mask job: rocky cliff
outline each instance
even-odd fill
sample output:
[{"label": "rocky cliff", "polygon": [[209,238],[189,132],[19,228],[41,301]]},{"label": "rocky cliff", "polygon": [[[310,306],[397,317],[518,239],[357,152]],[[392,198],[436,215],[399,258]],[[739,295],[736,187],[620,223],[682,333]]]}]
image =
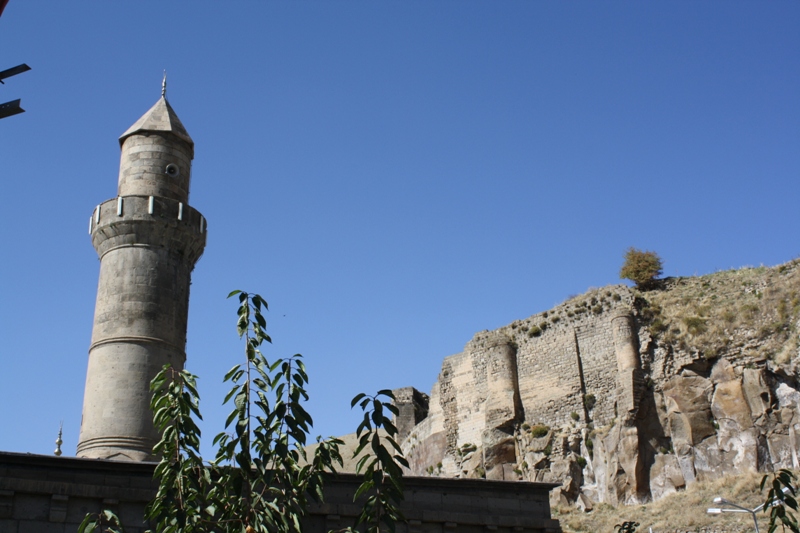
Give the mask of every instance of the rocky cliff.
[{"label": "rocky cliff", "polygon": [[561,482],[562,486],[553,493],[554,501],[590,507],[595,503],[626,504],[655,500],[701,479],[711,479],[744,470],[766,471],[785,467],[798,468],[800,385],[797,372],[800,313],[800,260],[771,268],[745,268],[698,277],[661,279],[657,287],[645,292],[619,285],[591,290],[550,310],[493,331],[478,332],[461,353],[446,357],[429,398],[410,388],[396,391],[401,412],[398,422],[405,451],[414,475]]}]

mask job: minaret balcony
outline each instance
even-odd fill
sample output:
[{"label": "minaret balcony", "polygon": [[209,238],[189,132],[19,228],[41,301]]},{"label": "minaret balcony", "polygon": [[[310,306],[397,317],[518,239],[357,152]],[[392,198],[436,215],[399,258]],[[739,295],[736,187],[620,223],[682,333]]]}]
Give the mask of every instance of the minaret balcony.
[{"label": "minaret balcony", "polygon": [[205,217],[198,211],[187,204],[168,198],[149,196],[122,196],[105,201],[98,205],[92,213],[89,224],[89,232],[94,246],[100,258],[113,249],[129,246],[150,246],[168,248],[171,252],[187,257],[192,267],[202,254],[206,243],[207,225]]}]

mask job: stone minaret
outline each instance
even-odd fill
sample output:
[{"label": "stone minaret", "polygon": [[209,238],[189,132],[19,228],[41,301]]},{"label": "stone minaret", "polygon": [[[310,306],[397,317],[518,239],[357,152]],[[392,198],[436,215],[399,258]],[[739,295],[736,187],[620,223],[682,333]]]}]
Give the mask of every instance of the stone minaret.
[{"label": "stone minaret", "polygon": [[149,406],[149,382],[166,363],[180,370],[184,366],[190,279],[191,271],[203,251],[206,240],[206,221],[200,213],[188,205],[191,168],[194,150],[194,143],[166,99],[164,86],[161,99],[120,137],[121,157],[117,197],[98,205],[92,214],[89,230],[100,261],[100,271],[79,441],[77,455],[83,457],[144,461],[153,459],[152,449],[158,440]]}]

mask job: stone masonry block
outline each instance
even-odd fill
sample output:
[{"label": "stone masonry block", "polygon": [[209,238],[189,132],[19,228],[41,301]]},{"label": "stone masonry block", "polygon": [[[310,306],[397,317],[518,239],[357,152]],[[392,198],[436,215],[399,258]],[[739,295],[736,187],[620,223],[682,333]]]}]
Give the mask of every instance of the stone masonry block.
[{"label": "stone masonry block", "polygon": [[47,521],[49,513],[49,495],[43,494],[15,494],[13,513],[12,517],[19,520],[32,520]]},{"label": "stone masonry block", "polygon": [[69,502],[69,497],[65,495],[55,494],[51,496],[49,518],[49,522],[64,523],[66,519]]},{"label": "stone masonry block", "polygon": [[411,499],[407,493],[406,498],[414,502],[415,506],[419,506],[419,508],[430,509],[438,509],[442,507],[443,501],[443,496],[441,492],[425,491],[414,491],[411,495]]},{"label": "stone masonry block", "polygon": [[471,496],[462,494],[450,494],[446,493],[442,495],[443,507],[455,511],[467,511],[475,509],[477,505],[473,498]]},{"label": "stone masonry block", "polygon": [[105,485],[111,486],[122,487],[130,487],[130,476],[110,475],[105,475]]},{"label": "stone masonry block", "polygon": [[65,524],[61,523],[45,522],[46,523],[35,521],[23,520],[19,522],[18,529],[18,533],[67,533],[65,530]]},{"label": "stone masonry block", "polygon": [[100,511],[99,503],[97,500],[84,497],[80,497],[70,496],[69,503],[66,516],[65,523],[80,523],[84,518],[87,513]]},{"label": "stone masonry block", "polygon": [[501,498],[491,497],[486,500],[490,509],[499,510],[519,511],[520,508],[518,499],[508,498]]},{"label": "stone masonry block", "polygon": [[0,490],[0,519],[7,518],[11,517],[13,513],[13,507],[14,491],[4,490]]},{"label": "stone masonry block", "polygon": [[442,533],[443,529],[442,524],[433,522],[421,521],[421,533]]}]

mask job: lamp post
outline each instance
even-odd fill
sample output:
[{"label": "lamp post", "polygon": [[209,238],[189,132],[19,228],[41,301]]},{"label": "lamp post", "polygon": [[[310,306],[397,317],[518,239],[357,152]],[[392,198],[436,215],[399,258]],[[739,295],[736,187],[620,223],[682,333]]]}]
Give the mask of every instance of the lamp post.
[{"label": "lamp post", "polygon": [[[719,497],[713,498],[713,503],[727,505],[735,508],[707,508],[707,514],[721,514],[726,512],[737,513],[748,513],[752,515],[756,533],[759,533],[759,529],[757,519],[757,513],[764,508],[764,504],[759,505],[753,509],[749,509]],[[785,494],[790,491],[789,487],[784,487],[781,491]],[[774,500],[768,507],[772,507],[780,503]]]},{"label": "lamp post", "polygon": [[751,510],[724,499],[720,497],[715,497],[713,503],[717,504],[722,504],[734,507],[733,509],[721,507],[722,508],[707,508],[707,514],[721,514],[726,512],[739,513],[748,513],[752,515],[756,533],[759,533],[759,529],[757,519],[757,512],[763,508],[763,504]]}]

